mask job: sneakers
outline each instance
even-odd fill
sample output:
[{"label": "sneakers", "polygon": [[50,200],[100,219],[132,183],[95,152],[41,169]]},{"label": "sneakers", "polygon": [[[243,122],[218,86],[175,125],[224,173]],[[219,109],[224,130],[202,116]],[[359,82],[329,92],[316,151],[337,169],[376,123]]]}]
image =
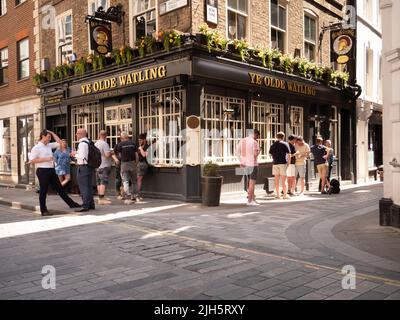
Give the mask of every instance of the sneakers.
[{"label": "sneakers", "polygon": [[104,199],[99,199],[98,202],[99,205],[108,205],[112,203],[112,202],[108,200],[103,198]]},{"label": "sneakers", "polygon": [[259,206],[260,204],[255,201],[250,201],[252,202],[248,202],[247,205],[248,206]]}]

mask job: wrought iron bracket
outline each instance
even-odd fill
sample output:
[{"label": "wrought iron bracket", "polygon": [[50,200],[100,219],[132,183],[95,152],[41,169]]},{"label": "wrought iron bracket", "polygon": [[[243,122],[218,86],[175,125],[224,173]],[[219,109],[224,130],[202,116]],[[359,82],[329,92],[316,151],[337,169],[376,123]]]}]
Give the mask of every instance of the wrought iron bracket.
[{"label": "wrought iron bracket", "polygon": [[123,17],[125,13],[122,9],[123,5],[119,4],[118,5],[109,7],[107,11],[105,11],[103,7],[99,7],[97,11],[95,13],[95,17],[99,19],[115,22],[120,25],[122,23]]}]

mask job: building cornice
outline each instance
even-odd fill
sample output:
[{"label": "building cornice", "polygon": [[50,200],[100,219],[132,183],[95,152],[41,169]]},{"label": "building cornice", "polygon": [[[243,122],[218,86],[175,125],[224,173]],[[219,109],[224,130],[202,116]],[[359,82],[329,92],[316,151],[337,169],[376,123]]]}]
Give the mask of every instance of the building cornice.
[{"label": "building cornice", "polygon": [[389,8],[393,6],[393,1],[391,0],[381,0],[380,3],[380,7],[381,9],[385,9]]}]

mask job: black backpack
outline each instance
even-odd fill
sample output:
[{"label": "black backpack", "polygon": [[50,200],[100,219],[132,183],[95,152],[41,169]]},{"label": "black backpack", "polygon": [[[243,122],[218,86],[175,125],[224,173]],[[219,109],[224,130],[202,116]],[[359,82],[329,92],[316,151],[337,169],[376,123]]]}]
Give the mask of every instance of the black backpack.
[{"label": "black backpack", "polygon": [[82,141],[88,144],[88,159],[86,159],[87,161],[88,166],[93,168],[95,169],[99,168],[102,162],[101,151],[97,148],[92,140],[89,140],[89,142],[87,141]]},{"label": "black backpack", "polygon": [[335,194],[339,194],[340,192],[340,182],[336,179],[332,179],[330,183],[330,193]]}]

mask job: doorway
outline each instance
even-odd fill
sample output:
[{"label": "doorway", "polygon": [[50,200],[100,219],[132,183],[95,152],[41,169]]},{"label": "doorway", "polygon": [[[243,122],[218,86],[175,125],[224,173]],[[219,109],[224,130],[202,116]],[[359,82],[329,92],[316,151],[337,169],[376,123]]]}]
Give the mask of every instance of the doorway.
[{"label": "doorway", "polygon": [[18,182],[21,184],[34,184],[35,180],[35,176],[34,165],[28,164],[29,158],[29,154],[35,143],[34,132],[34,119],[33,115],[17,117],[17,128],[18,136],[17,134],[18,156]]}]

